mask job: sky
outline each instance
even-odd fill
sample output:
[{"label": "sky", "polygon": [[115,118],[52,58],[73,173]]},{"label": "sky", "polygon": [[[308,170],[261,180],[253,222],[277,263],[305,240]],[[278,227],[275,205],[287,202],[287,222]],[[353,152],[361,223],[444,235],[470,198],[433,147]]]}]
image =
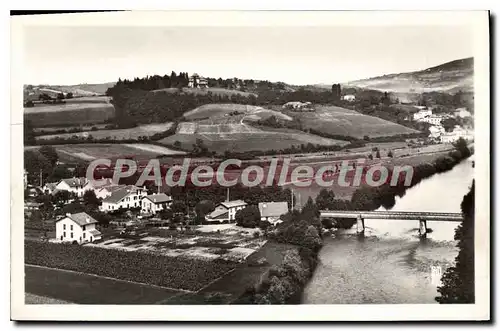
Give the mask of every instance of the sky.
[{"label": "sky", "polygon": [[281,81],[291,84],[323,84],[340,83],[387,74],[420,70],[453,60],[473,56],[472,34],[464,26],[427,26],[385,27],[381,26],[353,27],[332,26],[328,27],[124,27],[74,27],[48,26],[26,27],[24,31],[23,71],[25,84],[40,84],[63,85],[112,82],[118,79],[168,74],[172,71],[196,72],[204,76],[219,78],[263,79],[273,81]]}]

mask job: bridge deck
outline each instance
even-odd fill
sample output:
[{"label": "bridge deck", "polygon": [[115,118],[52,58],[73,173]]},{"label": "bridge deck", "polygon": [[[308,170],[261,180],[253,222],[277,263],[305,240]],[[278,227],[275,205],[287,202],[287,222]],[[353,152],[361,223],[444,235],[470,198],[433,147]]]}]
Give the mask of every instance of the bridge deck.
[{"label": "bridge deck", "polygon": [[320,210],[320,217],[326,218],[330,217],[335,218],[356,218],[359,216],[364,219],[384,219],[407,220],[441,221],[458,222],[462,221],[463,217],[462,213],[451,213],[429,212],[413,212],[391,211],[340,211]]}]

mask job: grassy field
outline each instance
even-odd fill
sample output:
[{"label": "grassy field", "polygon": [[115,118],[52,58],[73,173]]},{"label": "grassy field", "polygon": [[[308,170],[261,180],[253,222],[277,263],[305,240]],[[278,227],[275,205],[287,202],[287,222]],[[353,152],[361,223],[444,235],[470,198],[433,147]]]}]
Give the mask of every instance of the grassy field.
[{"label": "grassy field", "polygon": [[44,104],[33,107],[24,108],[24,119],[32,122],[33,126],[39,127],[44,126],[65,125],[63,124],[74,125],[76,123],[81,124],[102,123],[114,117],[115,113],[114,106],[110,103],[108,97],[100,97],[98,98],[94,98],[88,102],[68,102],[64,104],[46,105]]},{"label": "grassy field", "polygon": [[180,90],[177,88],[168,88],[156,90],[151,91],[150,93],[176,93],[180,92],[200,95],[204,95],[210,92],[215,95],[221,95],[225,96],[240,95],[247,97],[251,95],[257,96],[254,93],[244,92],[236,90],[232,90],[228,89],[211,87],[202,89],[194,88],[187,88],[185,87]]},{"label": "grassy field", "polygon": [[[62,162],[68,162],[91,161],[95,159],[102,158],[113,159],[122,158],[130,156],[137,160],[147,160],[151,158],[155,158],[161,155],[182,155],[186,153],[173,150],[166,147],[156,145],[144,144],[69,144],[67,145],[58,145],[54,146]],[[31,150],[39,148],[38,146],[31,148],[25,148],[25,150]]]},{"label": "grassy field", "polygon": [[94,139],[100,139],[111,138],[116,140],[120,140],[137,139],[142,136],[146,136],[149,137],[157,133],[163,132],[167,130],[172,126],[172,122],[168,122],[166,123],[156,123],[141,125],[133,128],[123,129],[104,130],[90,131],[84,131],[76,133],[70,133],[58,134],[46,135],[40,136],[35,139],[40,140],[44,140],[58,138],[62,138],[66,139],[70,138],[74,136],[87,138],[90,134]]},{"label": "grassy field", "polygon": [[107,89],[114,86],[116,82],[108,82],[110,83],[93,84],[89,84],[67,85],[62,85],[52,86],[50,87],[56,90],[59,90],[66,93],[71,92],[75,96],[86,96],[101,95],[105,94]]},{"label": "grassy field", "polygon": [[185,293],[185,292],[143,284],[135,283],[80,273],[42,267],[25,265],[25,291],[30,294],[34,294],[36,296],[28,295],[29,303],[61,303],[66,302],[80,304],[153,304],[159,301],[163,301],[174,296]]},{"label": "grassy field", "polygon": [[[280,112],[257,106],[237,104],[208,104],[196,108],[183,114],[187,120],[198,120],[210,118],[211,121],[219,123],[235,123],[239,122],[244,118],[247,120],[254,120],[265,119],[273,115],[279,118],[287,120],[292,120],[292,118]],[[229,113],[234,113],[235,111],[239,115],[232,115]]]},{"label": "grassy field", "polygon": [[315,112],[286,112],[291,116],[299,118],[305,127],[326,133],[331,134],[349,136],[360,138],[367,136],[372,137],[389,136],[393,135],[417,133],[417,131],[392,122],[375,117],[364,115],[353,110],[332,106],[316,106]]}]

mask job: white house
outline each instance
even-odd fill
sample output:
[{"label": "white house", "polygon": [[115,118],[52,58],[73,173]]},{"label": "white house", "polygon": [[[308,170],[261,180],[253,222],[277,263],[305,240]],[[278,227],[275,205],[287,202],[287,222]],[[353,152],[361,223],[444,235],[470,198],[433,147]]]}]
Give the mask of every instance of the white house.
[{"label": "white house", "polygon": [[141,200],[141,213],[154,214],[167,208],[172,204],[172,198],[164,193],[154,194],[146,196]]},{"label": "white house", "polygon": [[100,211],[106,212],[115,211],[121,209],[125,209],[136,208],[141,207],[141,199],[147,195],[147,190],[144,188],[140,188],[132,185],[128,185],[113,192],[109,196],[102,200],[102,203],[100,207]]},{"label": "white house", "polygon": [[344,95],[342,98],[342,100],[350,102],[354,102],[356,99],[355,95],[350,94],[348,95]]},{"label": "white house", "polygon": [[427,117],[431,116],[432,114],[432,110],[428,109],[422,109],[417,112],[413,114],[413,120],[418,121],[420,121]]},{"label": "white house", "polygon": [[419,120],[421,122],[425,122],[434,125],[440,125],[443,119],[443,117],[439,115],[430,115],[432,116],[427,116]]},{"label": "white house", "polygon": [[443,126],[439,125],[433,125],[429,127],[429,133],[430,131],[429,138],[437,139],[446,132]]},{"label": "white house", "polygon": [[441,135],[440,139],[442,143],[451,143],[455,142],[460,138],[462,138],[468,141],[472,141],[474,138],[473,132],[470,131],[463,128],[459,126],[455,126],[454,130],[452,132],[448,132]]},{"label": "white house", "polygon": [[127,185],[123,185],[111,184],[109,185],[107,185],[100,187],[94,189],[95,194],[98,199],[104,199],[111,195],[114,191],[116,191],[125,187]]},{"label": "white house", "polygon": [[188,87],[191,88],[206,88],[208,87],[208,83],[207,79],[201,76],[196,73],[195,73],[189,77]]},{"label": "white house", "polygon": [[465,108],[457,108],[454,113],[454,116],[457,117],[463,118],[472,117],[472,114]]},{"label": "white house", "polygon": [[288,213],[288,202],[260,202],[258,205],[261,217],[261,221],[267,221],[274,225],[275,225],[281,222],[280,217],[283,215]]},{"label": "white house", "polygon": [[311,105],[313,103],[309,102],[291,101],[292,102],[288,102],[283,105],[282,108],[289,109],[299,110],[300,109],[308,109]]},{"label": "white house", "polygon": [[96,229],[96,224],[99,222],[89,215],[83,212],[80,213],[70,214],[66,214],[66,217],[56,221],[56,239],[65,242],[70,242],[77,241],[78,243],[91,242],[102,239],[102,233]]},{"label": "white house", "polygon": [[75,193],[78,197],[82,197],[87,190],[91,190],[93,189],[88,180],[84,177],[80,177],[78,178],[74,177],[72,178],[68,178],[60,180],[55,187],[55,190],[64,191]]},{"label": "white house", "polygon": [[225,221],[231,222],[235,220],[235,216],[237,211],[243,209],[247,206],[246,202],[242,200],[235,200],[231,201],[226,201],[219,204],[216,207],[212,212],[205,217],[207,222],[217,222],[221,223]]}]

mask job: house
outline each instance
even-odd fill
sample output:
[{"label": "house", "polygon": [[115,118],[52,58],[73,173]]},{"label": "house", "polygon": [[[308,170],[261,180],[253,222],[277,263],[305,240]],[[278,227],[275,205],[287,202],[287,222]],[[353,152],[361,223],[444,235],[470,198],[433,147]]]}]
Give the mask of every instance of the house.
[{"label": "house", "polygon": [[470,131],[463,128],[459,126],[455,126],[454,130],[452,132],[448,132],[441,135],[440,140],[443,143],[451,143],[455,142],[459,139],[462,138],[468,141],[472,141],[474,138],[474,133]]},{"label": "house", "polygon": [[454,117],[458,117],[463,118],[472,117],[472,114],[465,108],[457,108],[454,112]]},{"label": "house", "polygon": [[428,109],[422,109],[417,112],[413,114],[413,120],[418,121],[420,121],[427,117],[431,116],[432,114],[432,110]]},{"label": "house", "polygon": [[188,86],[190,88],[206,88],[208,87],[208,83],[207,79],[201,76],[196,73],[195,73],[189,77],[189,81]]},{"label": "house", "polygon": [[235,216],[237,211],[243,209],[247,206],[246,202],[242,200],[235,200],[231,201],[226,201],[218,204],[214,210],[209,214],[205,218],[207,222],[217,222],[221,223],[226,222],[230,222],[235,220]]},{"label": "house", "polygon": [[261,217],[261,221],[265,221],[269,222],[274,225],[275,225],[281,222],[280,217],[283,215],[288,213],[288,202],[259,202],[258,206]]},{"label": "house", "polygon": [[84,177],[74,177],[72,178],[68,178],[62,179],[56,184],[55,189],[51,191],[54,192],[55,190],[62,191],[67,191],[73,193],[75,193],[78,197],[82,197],[87,190],[91,190],[93,189],[89,181]]},{"label": "house", "polygon": [[94,189],[95,194],[98,199],[104,199],[111,195],[114,191],[116,191],[125,187],[127,185],[109,184],[111,185],[107,185],[99,187]]},{"label": "house", "polygon": [[71,242],[75,241],[79,243],[90,242],[102,239],[101,232],[96,229],[96,224],[99,222],[84,212],[80,213],[70,214],[66,214],[66,217],[56,221],[56,239],[57,239],[63,242]]},{"label": "house", "polygon": [[439,125],[433,125],[429,127],[429,133],[430,131],[429,138],[437,139],[446,132],[443,126]]},{"label": "house", "polygon": [[288,102],[283,105],[282,108],[286,109],[301,110],[309,110],[311,105],[311,102],[306,102],[294,101],[290,101],[292,102]]},{"label": "house", "polygon": [[146,196],[141,200],[141,213],[154,214],[167,208],[172,204],[172,198],[164,193],[154,194]]},{"label": "house", "polygon": [[441,115],[429,115],[431,116],[427,116],[419,120],[421,122],[425,122],[434,125],[441,125],[441,120],[442,122],[443,118]]},{"label": "house", "polygon": [[355,95],[349,94],[350,95],[346,95],[342,96],[342,100],[350,102],[354,102],[356,99]]},{"label": "house", "polygon": [[102,203],[100,207],[100,211],[107,212],[123,209],[137,208],[141,207],[141,199],[147,195],[147,190],[144,188],[140,188],[132,185],[128,185],[114,191],[109,196],[102,200]]},{"label": "house", "polygon": [[56,188],[58,183],[56,182],[52,183],[47,183],[42,187],[42,191],[46,194],[51,194],[51,195],[56,193],[57,191],[57,189]]}]

